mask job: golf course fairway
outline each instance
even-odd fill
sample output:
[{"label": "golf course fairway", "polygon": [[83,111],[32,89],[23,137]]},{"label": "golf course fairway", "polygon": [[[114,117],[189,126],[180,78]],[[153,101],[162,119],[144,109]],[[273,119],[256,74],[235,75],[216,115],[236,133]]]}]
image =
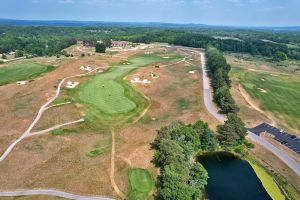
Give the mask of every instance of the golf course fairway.
[{"label": "golf course fairway", "polygon": [[95,75],[88,81],[75,90],[77,93],[77,101],[85,107],[86,121],[89,122],[98,128],[116,128],[133,121],[135,117],[145,109],[149,103],[145,97],[128,83],[129,82],[123,79],[124,77],[140,67],[144,67],[154,63],[171,62],[179,61],[183,57],[177,54],[154,53],[149,55],[142,55],[130,57],[127,61],[113,65],[110,69],[103,73]]},{"label": "golf course fairway", "polygon": [[16,64],[9,66],[0,68],[0,85],[2,85],[17,81],[21,81],[36,77],[42,74],[53,70],[55,68],[52,66],[45,65],[34,63],[25,63],[23,64]]}]

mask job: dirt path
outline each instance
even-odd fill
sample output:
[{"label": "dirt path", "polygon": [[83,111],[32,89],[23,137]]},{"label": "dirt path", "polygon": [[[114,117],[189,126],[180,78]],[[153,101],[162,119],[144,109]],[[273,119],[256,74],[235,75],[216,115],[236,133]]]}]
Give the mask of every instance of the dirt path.
[{"label": "dirt path", "polygon": [[115,133],[112,129],[111,133],[112,141],[111,158],[111,162],[110,177],[111,183],[116,193],[123,199],[127,198],[126,197],[126,195],[120,190],[115,182],[114,176],[115,168]]}]

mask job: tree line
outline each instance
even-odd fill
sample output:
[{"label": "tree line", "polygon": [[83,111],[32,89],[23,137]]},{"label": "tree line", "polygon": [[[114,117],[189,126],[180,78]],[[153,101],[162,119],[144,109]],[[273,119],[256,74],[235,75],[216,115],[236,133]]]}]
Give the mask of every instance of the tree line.
[{"label": "tree line", "polygon": [[[233,30],[228,31],[220,30],[184,30],[168,29],[161,27],[157,28],[153,27],[131,27],[113,26],[89,27],[28,27],[6,26],[0,26],[0,53],[6,53],[18,50],[30,54],[38,56],[49,56],[61,53],[61,50],[76,43],[76,41],[87,41],[92,44],[96,45],[96,42],[104,39],[123,40],[140,43],[162,42],[177,45],[199,48],[205,48],[209,45],[214,47],[222,51],[226,51],[244,53],[249,53],[253,55],[259,55],[283,59],[287,58],[300,60],[300,48],[290,48],[287,44],[293,42],[300,42],[297,38],[298,35],[294,33],[286,34],[247,31]],[[242,39],[222,39],[213,36],[226,35]],[[262,38],[271,39],[275,41],[267,41]]]},{"label": "tree line", "polygon": [[217,127],[218,139],[220,143],[225,149],[230,148],[243,147],[238,145],[242,145],[246,142],[245,138],[247,131],[244,124],[237,114],[238,110],[239,110],[230,92],[231,82],[229,77],[229,73],[232,67],[227,63],[226,59],[220,51],[215,48],[211,47],[207,47],[206,52],[207,63],[206,64],[208,68],[208,72],[211,81],[211,85],[213,89],[214,95],[213,97],[215,102],[220,108],[222,113],[227,115],[227,120],[224,124]]}]

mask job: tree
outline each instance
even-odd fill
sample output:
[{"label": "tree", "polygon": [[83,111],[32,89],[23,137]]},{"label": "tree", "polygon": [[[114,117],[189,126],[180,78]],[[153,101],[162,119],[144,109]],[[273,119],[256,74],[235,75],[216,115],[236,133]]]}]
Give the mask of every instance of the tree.
[{"label": "tree", "polygon": [[287,60],[289,58],[287,56],[284,52],[278,51],[274,54],[274,60],[278,62]]},{"label": "tree", "polygon": [[217,146],[217,142],[215,137],[213,133],[208,129],[206,129],[201,137],[201,147],[202,151],[214,151],[216,150],[218,145]]},{"label": "tree", "polygon": [[234,146],[240,144],[245,140],[245,136],[247,135],[247,129],[246,129],[244,124],[242,121],[236,114],[231,113],[227,115],[229,120],[225,121],[224,125],[220,125],[217,127],[218,137],[217,137],[219,141],[222,146],[227,147]]},{"label": "tree", "polygon": [[7,56],[4,54],[2,54],[2,59],[7,59]]},{"label": "tree", "polygon": [[24,55],[23,51],[19,50],[17,50],[15,54],[15,58],[21,57],[25,56]]},{"label": "tree", "polygon": [[105,44],[101,43],[97,43],[95,47],[95,51],[98,53],[105,53],[106,49],[106,48]]},{"label": "tree", "polygon": [[205,187],[207,185],[208,173],[201,163],[197,162],[196,162],[192,167],[190,171],[190,179],[189,184],[193,189],[195,191],[194,194],[193,199],[199,199],[200,196],[201,198],[201,192]]},{"label": "tree", "polygon": [[235,113],[239,110],[235,103],[235,102],[232,96],[231,96],[229,88],[226,86],[222,86],[224,87],[219,88],[215,91],[214,98],[215,101],[217,105],[221,108],[222,112],[227,114],[228,113]]},{"label": "tree", "polygon": [[160,150],[156,152],[155,156],[155,160],[158,165],[162,166],[167,165],[172,163],[183,162],[184,162],[185,159],[183,155],[183,150],[180,146],[180,145],[175,142],[176,141],[165,139],[163,139],[160,143],[158,149]]}]

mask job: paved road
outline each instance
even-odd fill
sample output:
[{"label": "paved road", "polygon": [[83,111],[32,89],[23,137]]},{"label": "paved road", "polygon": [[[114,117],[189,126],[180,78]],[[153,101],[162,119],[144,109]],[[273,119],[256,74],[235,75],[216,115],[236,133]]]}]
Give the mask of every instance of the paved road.
[{"label": "paved road", "polygon": [[10,191],[4,192],[0,192],[0,196],[5,197],[10,197],[25,196],[40,195],[44,195],[60,197],[68,199],[77,200],[113,200],[115,199],[105,197],[95,196],[84,196],[68,193],[56,190],[50,189],[38,189],[36,190],[23,190],[8,192]]},{"label": "paved road", "polygon": [[[249,131],[247,137],[257,143],[263,146],[274,154],[296,173],[300,176],[300,164],[297,162],[284,152],[267,141],[255,134]],[[203,77],[204,89],[203,87],[204,93],[204,99],[205,105],[208,111],[217,119],[221,122],[222,122],[223,124],[226,119],[223,115],[219,114],[213,103],[213,99],[211,94],[211,90],[209,82],[209,79],[207,75],[207,72],[205,64],[205,57],[204,53],[200,53],[202,64]]]}]

